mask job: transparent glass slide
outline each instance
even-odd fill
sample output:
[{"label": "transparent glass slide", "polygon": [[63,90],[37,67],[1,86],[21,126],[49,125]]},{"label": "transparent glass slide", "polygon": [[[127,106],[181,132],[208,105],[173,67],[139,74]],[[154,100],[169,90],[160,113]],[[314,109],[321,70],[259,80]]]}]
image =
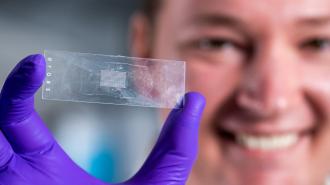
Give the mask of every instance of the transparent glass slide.
[{"label": "transparent glass slide", "polygon": [[154,59],[149,59],[129,57],[70,52],[64,51],[45,50],[44,54],[47,64],[47,69],[46,78],[43,85],[42,96],[43,100],[51,100],[111,104],[148,107],[165,108],[176,108],[184,95],[185,91],[185,62],[181,61],[177,61]]}]

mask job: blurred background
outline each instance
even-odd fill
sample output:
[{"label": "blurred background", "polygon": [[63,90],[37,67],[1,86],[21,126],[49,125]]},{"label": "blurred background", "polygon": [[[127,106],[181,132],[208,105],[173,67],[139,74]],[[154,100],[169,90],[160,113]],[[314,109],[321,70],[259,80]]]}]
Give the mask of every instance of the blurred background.
[{"label": "blurred background", "polygon": [[[65,50],[79,52],[122,55],[129,55],[128,45],[129,41],[129,19],[141,2],[134,0],[23,0],[0,0],[0,83],[1,88],[6,77],[19,60],[30,54],[37,53],[42,53],[43,49]],[[41,93],[36,94],[36,107],[42,117],[54,134],[60,144],[71,157],[83,168],[93,175],[108,182],[118,182],[126,179],[133,175],[141,166],[151,149],[158,135],[160,128],[160,123],[157,110],[150,108],[133,107],[106,105],[62,102],[46,101],[41,100]]]}]

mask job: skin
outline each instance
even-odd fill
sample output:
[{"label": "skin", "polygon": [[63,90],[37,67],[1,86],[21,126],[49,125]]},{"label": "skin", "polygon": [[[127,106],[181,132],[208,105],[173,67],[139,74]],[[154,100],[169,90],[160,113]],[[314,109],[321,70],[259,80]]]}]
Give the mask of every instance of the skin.
[{"label": "skin", "polygon": [[[324,0],[198,0],[168,0],[163,2],[155,22],[151,25],[141,14],[137,14],[132,20],[132,52],[133,56],[187,60],[187,83],[189,91],[198,91],[206,97],[207,104],[200,130],[199,145],[199,156],[189,180],[188,185],[214,184],[233,185],[276,185],[280,184],[293,185],[321,185],[330,170],[330,33],[330,0]],[[222,137],[221,130],[229,131],[234,134],[241,133],[266,136],[287,133],[299,133],[299,141],[292,146],[282,149],[268,151],[247,149],[236,143]]]}]

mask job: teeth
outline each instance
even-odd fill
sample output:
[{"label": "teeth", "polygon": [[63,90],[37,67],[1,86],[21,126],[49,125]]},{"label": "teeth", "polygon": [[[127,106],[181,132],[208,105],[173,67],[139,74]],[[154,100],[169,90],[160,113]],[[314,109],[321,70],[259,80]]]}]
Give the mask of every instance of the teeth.
[{"label": "teeth", "polygon": [[285,148],[290,146],[296,143],[298,139],[298,135],[296,134],[291,134],[268,136],[256,136],[244,134],[237,135],[237,139],[238,143],[250,149],[265,150],[271,150]]}]

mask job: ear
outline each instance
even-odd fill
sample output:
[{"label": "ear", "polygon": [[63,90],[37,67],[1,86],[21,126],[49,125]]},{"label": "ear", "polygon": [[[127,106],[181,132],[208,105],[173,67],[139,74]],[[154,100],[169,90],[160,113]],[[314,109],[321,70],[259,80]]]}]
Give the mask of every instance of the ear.
[{"label": "ear", "polygon": [[150,22],[147,18],[146,16],[141,13],[137,13],[132,16],[130,24],[131,29],[130,38],[130,42],[132,42],[128,45],[130,46],[131,55],[135,57],[147,58],[151,58],[152,46],[152,34]]}]

